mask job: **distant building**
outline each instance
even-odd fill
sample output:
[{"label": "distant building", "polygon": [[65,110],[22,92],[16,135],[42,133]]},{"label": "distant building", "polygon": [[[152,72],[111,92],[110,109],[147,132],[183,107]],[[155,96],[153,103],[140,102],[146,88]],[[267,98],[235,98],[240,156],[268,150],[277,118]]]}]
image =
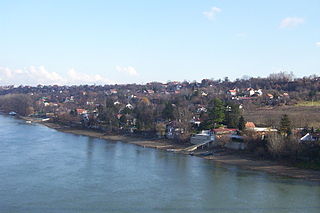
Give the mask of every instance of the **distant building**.
[{"label": "distant building", "polygon": [[76,110],[77,114],[82,115],[83,114],[87,114],[87,110],[79,108],[77,109]]},{"label": "distant building", "polygon": [[267,96],[269,99],[273,99],[274,97],[272,94],[268,93]]},{"label": "distant building", "polygon": [[303,136],[300,140],[300,142],[313,142],[320,141],[320,133],[307,133],[307,134]]},{"label": "distant building", "polygon": [[151,89],[147,90],[147,93],[150,94],[154,94],[154,90],[149,90]]},{"label": "distant building", "polygon": [[231,90],[229,90],[228,93],[232,96],[236,96],[237,94],[237,90],[235,89]]},{"label": "distant building", "polygon": [[225,135],[232,134],[236,134],[238,130],[237,129],[221,128],[217,128],[219,129],[214,129],[213,132],[217,135]]},{"label": "distant building", "polygon": [[245,127],[247,129],[254,129],[256,127],[254,123],[252,122],[246,122]]},{"label": "distant building", "polygon": [[214,142],[215,141],[215,137],[213,132],[209,130],[203,130],[202,132],[191,137],[190,142],[193,144],[198,144]]},{"label": "distant building", "polygon": [[110,89],[110,93],[113,94],[117,94],[119,92],[115,89]]},{"label": "distant building", "polygon": [[252,88],[247,88],[246,92],[247,96],[261,96],[263,93],[261,89],[258,89],[256,90]]},{"label": "distant building", "polygon": [[126,108],[131,109],[129,110],[133,109],[133,104],[132,106],[129,102],[126,106]]},{"label": "distant building", "polygon": [[229,138],[229,140],[225,145],[226,148],[236,150],[243,150],[247,148],[247,144],[244,141],[244,137],[239,135],[230,135]]}]

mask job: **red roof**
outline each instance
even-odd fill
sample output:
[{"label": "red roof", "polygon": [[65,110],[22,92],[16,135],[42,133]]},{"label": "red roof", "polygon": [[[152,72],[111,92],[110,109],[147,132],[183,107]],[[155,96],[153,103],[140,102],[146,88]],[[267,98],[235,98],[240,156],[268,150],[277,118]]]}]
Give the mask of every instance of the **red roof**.
[{"label": "red roof", "polygon": [[255,128],[256,127],[254,123],[252,122],[246,122],[245,127],[248,128]]},{"label": "red roof", "polygon": [[76,109],[76,110],[78,114],[82,114],[86,112],[86,110],[84,109]]}]

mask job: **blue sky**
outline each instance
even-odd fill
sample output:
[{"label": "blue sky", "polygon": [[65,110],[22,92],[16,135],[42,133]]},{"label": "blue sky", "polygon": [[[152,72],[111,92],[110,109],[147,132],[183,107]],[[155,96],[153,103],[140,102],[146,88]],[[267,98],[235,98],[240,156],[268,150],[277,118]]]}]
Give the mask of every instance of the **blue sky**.
[{"label": "blue sky", "polygon": [[239,78],[245,75],[252,76],[266,76],[272,73],[282,71],[293,72],[297,77],[320,73],[320,0],[175,0],[152,1],[148,0],[92,0],[88,1],[72,0],[0,0],[0,85],[9,84],[65,84],[144,83],[152,81],[199,80],[206,78],[218,79],[227,76],[232,79]]}]

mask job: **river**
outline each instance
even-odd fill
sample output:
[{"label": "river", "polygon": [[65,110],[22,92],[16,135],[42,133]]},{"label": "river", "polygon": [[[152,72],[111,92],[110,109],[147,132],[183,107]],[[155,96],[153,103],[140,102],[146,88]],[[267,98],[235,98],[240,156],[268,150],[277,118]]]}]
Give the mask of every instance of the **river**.
[{"label": "river", "polygon": [[104,140],[64,133],[40,125],[28,124],[21,120],[6,116],[0,115],[0,212],[6,213],[25,212],[39,213],[48,212],[125,212],[216,212],[320,212],[320,184],[306,181],[274,176],[261,172],[244,170],[233,166],[222,165],[205,159],[146,148],[120,142],[109,142]]}]

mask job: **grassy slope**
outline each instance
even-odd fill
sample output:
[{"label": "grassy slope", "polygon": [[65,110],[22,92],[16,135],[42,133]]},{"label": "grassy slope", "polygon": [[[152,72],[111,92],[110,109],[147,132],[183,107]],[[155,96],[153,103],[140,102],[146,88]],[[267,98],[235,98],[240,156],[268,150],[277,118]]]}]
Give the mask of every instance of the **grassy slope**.
[{"label": "grassy slope", "polygon": [[304,107],[302,106],[309,107],[320,107],[320,101],[303,101],[305,102],[301,102],[296,105],[296,106],[300,107],[298,106]]},{"label": "grassy slope", "polygon": [[256,125],[261,126],[278,126],[280,119],[283,114],[288,114],[292,123],[295,127],[312,127],[320,128],[320,104],[315,106],[309,106],[310,103],[301,103],[294,106],[285,106],[270,108],[261,108],[249,110],[244,110],[244,116],[247,121],[253,121]]}]

